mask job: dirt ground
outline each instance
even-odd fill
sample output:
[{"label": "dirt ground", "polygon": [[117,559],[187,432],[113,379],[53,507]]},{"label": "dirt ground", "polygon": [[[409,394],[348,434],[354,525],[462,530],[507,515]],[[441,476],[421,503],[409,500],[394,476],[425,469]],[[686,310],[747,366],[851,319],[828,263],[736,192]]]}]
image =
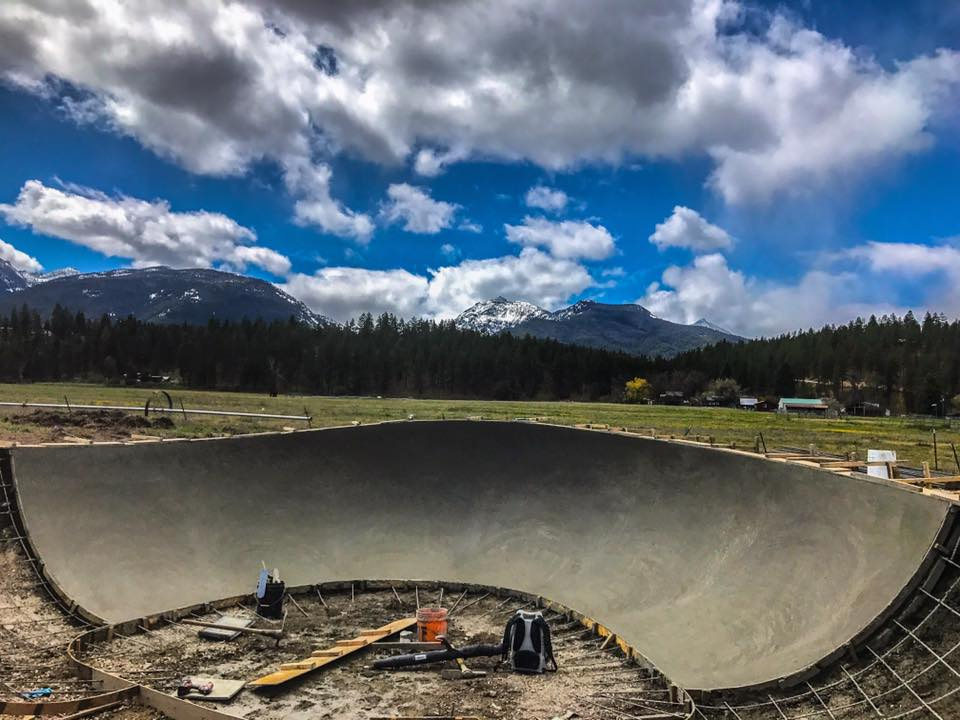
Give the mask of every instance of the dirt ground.
[{"label": "dirt ground", "polygon": [[[663,681],[609,649],[599,650],[602,640],[550,613],[546,616],[555,630],[554,644],[560,672],[529,676],[512,673],[496,658],[470,659],[469,668],[488,672],[487,677],[469,680],[442,680],[440,667],[433,665],[408,670],[378,671],[368,669],[373,658],[391,651],[369,650],[317,671],[271,695],[247,689],[224,709],[231,713],[266,720],[294,717],[327,718],[356,718],[452,715],[502,719],[598,718],[618,716],[615,710],[626,702],[647,703],[648,713],[671,710]],[[138,646],[114,642],[91,649],[86,659],[96,666],[167,692],[174,692],[180,677],[195,675],[250,680],[278,669],[281,663],[308,657],[312,651],[332,646],[338,641],[415,613],[414,592],[401,592],[402,607],[390,590],[358,594],[352,603],[349,593],[325,597],[329,610],[315,596],[297,598],[307,617],[288,601],[285,637],[277,648],[273,639],[247,635],[226,643],[198,639],[196,627],[174,624],[136,638]],[[516,599],[505,602],[492,596],[473,603],[480,595],[468,593],[461,604],[465,609],[452,615],[448,636],[454,645],[500,642],[506,618],[525,603]],[[254,617],[250,608],[238,607],[228,610],[231,615]],[[428,602],[427,592],[421,592],[421,602]],[[258,627],[270,626],[261,619]],[[456,599],[448,596],[447,606]]]},{"label": "dirt ground", "polygon": [[5,411],[0,418],[0,434],[5,440],[22,444],[70,441],[71,438],[102,441],[128,440],[137,435],[160,435],[176,426],[173,419],[167,416],[151,417],[119,411],[75,411],[38,409],[30,411]]}]

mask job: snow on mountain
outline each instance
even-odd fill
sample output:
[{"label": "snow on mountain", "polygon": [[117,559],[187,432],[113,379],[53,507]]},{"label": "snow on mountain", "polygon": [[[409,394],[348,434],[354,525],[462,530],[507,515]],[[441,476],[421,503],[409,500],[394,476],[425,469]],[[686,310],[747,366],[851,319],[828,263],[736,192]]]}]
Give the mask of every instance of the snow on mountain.
[{"label": "snow on mountain", "polygon": [[705,318],[702,318],[691,324],[691,326],[706,328],[730,335],[735,335],[732,332],[709,321]]},{"label": "snow on mountain", "polygon": [[462,330],[471,330],[491,334],[496,334],[512,328],[529,319],[542,318],[549,318],[551,314],[547,311],[533,304],[521,301],[510,301],[501,296],[492,300],[479,302],[461,313],[455,320],[456,327]]},{"label": "snow on mountain", "polygon": [[76,312],[81,311],[90,316],[133,317],[150,322],[201,324],[213,319],[239,321],[245,318],[269,321],[292,318],[312,326],[334,324],[332,320],[312,312],[305,304],[265,280],[209,269],[173,269],[165,267],[122,269],[93,273],[78,273],[69,269],[38,276],[27,276],[0,260],[0,312],[25,304],[43,314],[49,314],[57,304]]},{"label": "snow on mountain", "polygon": [[457,327],[494,334],[502,332],[552,339],[557,341],[651,356],[668,356],[723,340],[740,341],[736,336],[702,322],[694,325],[684,325],[657,318],[642,306],[634,304],[608,304],[585,300],[551,313],[528,303],[510,301],[500,297],[493,300],[478,303],[462,313],[455,321]]},{"label": "snow on mountain", "polygon": [[82,274],[79,271],[71,267],[68,267],[44,273],[37,274],[29,273],[20,273],[28,286],[61,278],[74,276]]},{"label": "snow on mountain", "polygon": [[635,313],[644,317],[654,318],[654,316],[644,307],[636,304],[608,305],[589,300],[582,300],[566,308],[558,310],[550,314],[551,319],[558,321],[570,320],[604,307],[617,308],[619,312],[626,313]]},{"label": "snow on mountain", "polygon": [[19,271],[8,262],[4,260],[0,260],[0,292],[12,293],[17,292],[27,287],[27,282],[23,273]]}]

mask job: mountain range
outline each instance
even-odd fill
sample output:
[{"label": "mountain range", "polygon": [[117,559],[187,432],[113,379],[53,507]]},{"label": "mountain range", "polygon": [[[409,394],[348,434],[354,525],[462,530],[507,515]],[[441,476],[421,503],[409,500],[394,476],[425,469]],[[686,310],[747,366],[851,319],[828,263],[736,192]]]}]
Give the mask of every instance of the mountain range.
[{"label": "mountain range", "polygon": [[566,308],[551,312],[526,302],[512,301],[499,297],[492,300],[478,303],[461,313],[455,321],[458,328],[492,334],[507,332],[520,336],[527,335],[569,343],[644,355],[669,357],[684,351],[726,340],[737,342],[743,339],[703,319],[689,325],[675,323],[656,317],[642,306],[634,304],[607,304],[584,300]]},{"label": "mountain range", "polygon": [[[217,270],[157,267],[89,273],[66,269],[40,275],[21,272],[7,262],[0,259],[0,312],[7,312],[24,304],[47,316],[57,305],[95,317],[105,314],[117,318],[132,316],[144,322],[203,324],[212,318],[227,321],[261,318],[267,321],[294,319],[313,326],[333,324],[332,320],[310,310],[307,306],[267,281]],[[500,297],[480,302],[462,312],[455,320],[457,328],[491,334],[506,332],[637,354],[668,356],[723,340],[737,341],[742,339],[703,319],[689,326],[659,319],[642,306],[633,304],[616,305],[585,301],[551,312],[532,304]]]},{"label": "mountain range", "polygon": [[204,324],[211,318],[234,321],[261,318],[266,321],[294,319],[310,325],[331,324],[331,320],[313,312],[304,304],[264,280],[210,269],[175,269],[160,267],[125,269],[83,274],[68,270],[38,276],[21,272],[0,259],[0,311],[7,312],[24,304],[46,316],[58,305],[95,317],[105,314],[119,318],[131,316],[146,322]]}]

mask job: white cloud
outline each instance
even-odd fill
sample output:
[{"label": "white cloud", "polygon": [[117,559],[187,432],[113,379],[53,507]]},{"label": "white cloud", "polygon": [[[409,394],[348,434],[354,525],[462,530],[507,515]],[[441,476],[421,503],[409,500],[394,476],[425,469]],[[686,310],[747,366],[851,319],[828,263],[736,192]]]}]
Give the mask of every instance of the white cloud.
[{"label": "white cloud", "polygon": [[933,246],[915,243],[879,242],[870,242],[866,244],[852,248],[842,253],[849,257],[866,261],[872,271],[891,273],[916,277],[937,272],[945,271],[960,280],[960,249],[952,245],[937,245]]},{"label": "white cloud", "polygon": [[839,254],[840,258],[847,258],[863,262],[868,272],[872,273],[877,283],[894,283],[898,286],[910,286],[916,282],[916,290],[924,307],[918,310],[927,309],[932,312],[944,312],[954,316],[960,315],[960,249],[948,241],[938,245],[928,245],[916,243],[872,242],[849,249]]},{"label": "white cloud", "polygon": [[421,234],[435,234],[451,226],[459,206],[453,203],[435,200],[422,188],[403,183],[389,185],[387,191],[388,201],[381,206],[381,216],[387,224],[403,222],[403,229],[409,232]]},{"label": "white cloud", "polygon": [[553,212],[560,212],[566,207],[568,200],[567,194],[561,190],[550,188],[540,185],[529,188],[525,196],[525,201],[527,206],[541,209]]},{"label": "white cloud", "polygon": [[307,226],[313,225],[333,234],[343,237],[351,237],[361,244],[367,244],[374,230],[374,223],[367,215],[347,209],[331,197],[330,190],[331,171],[328,166],[301,161],[290,161],[287,165],[285,176],[285,183],[289,191],[296,199],[294,207],[294,222],[300,225]]},{"label": "white cloud", "polygon": [[608,230],[603,225],[596,225],[583,221],[554,221],[529,216],[524,218],[522,225],[504,225],[507,237],[510,242],[528,247],[545,247],[557,258],[579,258],[597,260],[609,257],[615,250],[615,242]]},{"label": "white cloud", "polygon": [[291,264],[288,258],[271,249],[254,245],[256,234],[223,214],[207,212],[173,212],[166,201],[149,202],[124,196],[112,197],[97,191],[72,186],[69,191],[48,187],[35,179],[24,184],[14,204],[0,204],[0,213],[9,223],[29,227],[37,233],[67,240],[108,256],[131,260],[135,266],[166,265],[173,267],[221,267],[242,272],[250,264],[277,275],[290,272]]},{"label": "white cloud", "polygon": [[6,261],[13,267],[18,270],[30,273],[37,273],[42,271],[43,267],[37,259],[19,250],[12,245],[0,239],[0,259]]},{"label": "white cloud", "polygon": [[483,232],[483,226],[478,223],[471,221],[464,221],[459,224],[457,229],[463,231],[478,234]]},{"label": "white cloud", "polygon": [[845,322],[860,316],[893,312],[901,313],[905,310],[882,299],[885,293],[870,297],[876,286],[857,273],[809,270],[795,283],[764,281],[730,268],[722,255],[715,253],[696,257],[688,266],[670,266],[664,271],[660,282],[651,283],[646,292],[637,302],[664,319],[687,324],[705,318],[718,325],[747,336],[772,335],[809,327],[819,327],[830,322]]},{"label": "white cloud", "polygon": [[419,316],[423,314],[424,303],[429,283],[427,278],[401,269],[377,270],[355,267],[329,267],[318,270],[314,275],[292,274],[280,288],[305,303],[314,310],[343,323],[367,311],[376,315],[387,312],[405,317]]},{"label": "white cloud", "polygon": [[353,267],[322,268],[313,275],[293,274],[280,287],[315,310],[340,321],[345,321],[367,311],[375,313],[390,312],[406,317],[452,318],[474,303],[501,295],[551,308],[561,305],[573,295],[591,286],[593,281],[586,269],[574,261],[555,258],[534,248],[524,248],[519,255],[466,261],[430,271],[429,275],[418,275],[401,269],[377,270]]},{"label": "white cloud", "polygon": [[428,148],[419,151],[415,157],[414,164],[414,172],[425,177],[435,177],[443,173],[447,166],[467,158],[468,153],[462,149],[454,150],[443,152]]},{"label": "white cloud", "polygon": [[710,185],[729,202],[762,202],[781,192],[803,192],[928,147],[940,114],[954,112],[960,80],[960,53],[950,50],[909,59],[889,69],[842,43],[771,13],[766,28],[741,20],[740,5],[730,0],[659,0],[613,4],[599,11],[594,0],[413,3],[305,3],[298,0],[219,2],[40,3],[10,0],[0,4],[0,74],[7,82],[51,98],[81,122],[97,122],[200,174],[238,174],[264,159],[297,176],[300,165],[318,165],[317,194],[300,196],[304,185],[298,177],[288,179],[300,219],[336,233],[364,238],[370,221],[330,200],[328,158],[345,150],[382,165],[413,161],[415,170],[429,176],[464,158],[528,161],[547,169],[571,169],[584,162],[619,163],[638,157],[666,159],[699,154],[713,158]]},{"label": "white cloud", "polygon": [[713,250],[728,249],[733,246],[733,240],[727,232],[718,226],[710,223],[694,210],[683,206],[675,206],[670,217],[656,225],[654,233],[650,235],[649,241],[662,251],[669,247],[687,248],[696,253],[708,252]]},{"label": "white cloud", "polygon": [[553,257],[534,248],[524,248],[519,255],[477,260],[466,260],[455,266],[443,267],[432,273],[426,304],[431,314],[443,318],[453,317],[476,302],[502,296],[517,300],[523,300],[545,308],[555,308],[567,301],[571,296],[591,286],[593,281],[586,269],[572,260]]}]

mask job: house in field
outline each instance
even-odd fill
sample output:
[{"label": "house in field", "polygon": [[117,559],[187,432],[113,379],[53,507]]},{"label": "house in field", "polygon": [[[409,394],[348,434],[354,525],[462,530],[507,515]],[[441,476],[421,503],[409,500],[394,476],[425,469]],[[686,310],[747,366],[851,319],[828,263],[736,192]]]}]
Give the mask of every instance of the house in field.
[{"label": "house in field", "polygon": [[660,394],[658,400],[660,405],[682,405],[685,401],[685,394],[681,391],[668,390]]},{"label": "house in field", "polygon": [[765,399],[749,396],[741,396],[738,400],[737,407],[742,410],[761,411],[768,411],[773,409],[770,403]]},{"label": "house in field", "polygon": [[788,413],[793,412],[825,416],[829,408],[827,401],[821,398],[781,398],[778,405],[777,412],[784,413]]}]

